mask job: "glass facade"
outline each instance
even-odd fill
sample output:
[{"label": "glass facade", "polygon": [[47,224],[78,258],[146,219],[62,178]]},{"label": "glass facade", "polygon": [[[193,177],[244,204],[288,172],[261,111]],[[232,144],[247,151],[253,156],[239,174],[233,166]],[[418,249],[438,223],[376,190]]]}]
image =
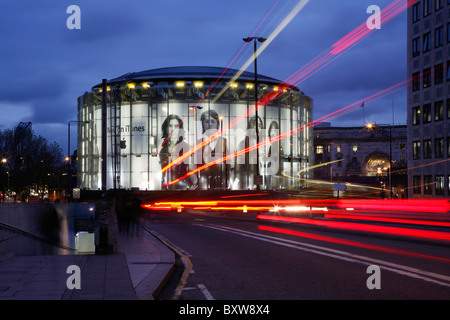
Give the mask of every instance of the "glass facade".
[{"label": "glass facade", "polygon": [[[255,116],[254,107],[255,103],[253,74],[245,73],[231,84],[230,77],[224,77],[212,87],[221,73],[215,68],[198,70],[192,67],[179,67],[139,73],[134,77],[119,78],[108,81],[107,95],[107,189],[125,189],[138,188],[142,190],[185,189],[225,189],[240,190],[255,189],[257,184],[263,189],[295,188],[301,186],[305,178],[309,177],[308,168],[311,162],[312,130],[307,124],[312,121],[312,100],[294,87],[280,91],[279,81],[260,75],[258,98],[277,97],[258,104],[258,122]],[[78,187],[90,190],[101,189],[102,111],[102,88],[100,84],[78,99],[78,120],[84,122],[79,125],[78,140]],[[209,140],[214,133],[215,140]],[[258,140],[260,148],[255,148]]]}]

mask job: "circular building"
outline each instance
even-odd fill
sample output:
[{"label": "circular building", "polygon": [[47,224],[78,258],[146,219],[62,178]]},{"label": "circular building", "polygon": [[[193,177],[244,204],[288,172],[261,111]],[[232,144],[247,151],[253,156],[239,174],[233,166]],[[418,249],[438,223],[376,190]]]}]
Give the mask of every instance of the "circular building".
[{"label": "circular building", "polygon": [[[144,190],[214,188],[238,190],[243,189],[276,189],[301,186],[309,174],[308,169],[312,159],[312,129],[305,125],[311,121],[313,101],[297,88],[263,75],[257,75],[255,91],[255,77],[254,73],[216,67],[202,67],[190,66],[162,68],[126,74],[94,86],[91,91],[78,98],[78,184],[81,189],[96,190],[102,188],[102,142],[106,144],[107,189],[126,189],[137,188]],[[102,137],[102,108],[104,104],[106,113],[106,137]],[[254,99],[256,90],[258,99]]]}]

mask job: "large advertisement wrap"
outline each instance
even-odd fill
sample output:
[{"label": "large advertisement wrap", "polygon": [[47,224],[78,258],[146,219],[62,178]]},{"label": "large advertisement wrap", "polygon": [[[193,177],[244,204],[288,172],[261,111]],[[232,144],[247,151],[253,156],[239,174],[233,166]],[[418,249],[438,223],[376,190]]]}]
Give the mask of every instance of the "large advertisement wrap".
[{"label": "large advertisement wrap", "polygon": [[[184,102],[164,101],[159,103],[122,101],[119,112],[115,111],[118,121],[108,121],[107,138],[108,153],[107,164],[108,171],[107,180],[108,188],[138,188],[142,190],[179,189],[211,189],[216,188],[238,190],[255,189],[257,184],[263,189],[278,189],[298,186],[307,175],[310,155],[310,129],[302,127],[311,119],[310,109],[301,105],[285,107],[277,105],[269,105],[259,108],[257,120],[255,114],[248,114],[249,102],[218,103],[192,104]],[[101,105],[94,106],[80,98],[79,117],[80,123],[78,152],[79,180],[80,187],[95,190],[101,188]],[[120,138],[120,148],[114,147]],[[112,117],[109,107],[108,120]],[[209,138],[215,134],[214,138],[211,142]],[[260,148],[255,148],[258,140]]]}]

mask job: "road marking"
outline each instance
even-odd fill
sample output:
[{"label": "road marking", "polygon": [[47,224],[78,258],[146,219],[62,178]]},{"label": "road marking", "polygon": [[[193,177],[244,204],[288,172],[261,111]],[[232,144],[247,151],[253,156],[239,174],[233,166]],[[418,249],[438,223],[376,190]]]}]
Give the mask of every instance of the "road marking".
[{"label": "road marking", "polygon": [[211,294],[206,288],[203,284],[198,284],[197,286],[205,297],[207,301],[208,300],[215,300],[213,296]]},{"label": "road marking", "polygon": [[292,240],[275,237],[258,233],[222,226],[217,226],[202,224],[196,224],[196,225],[221,231],[235,234],[254,239],[284,246],[333,258],[350,262],[367,265],[367,263],[382,266],[384,269],[389,270],[395,273],[422,280],[438,284],[443,286],[450,287],[450,277],[406,266],[393,263],[386,261],[368,257],[350,253],[345,251],[333,249],[312,244],[302,243]]}]

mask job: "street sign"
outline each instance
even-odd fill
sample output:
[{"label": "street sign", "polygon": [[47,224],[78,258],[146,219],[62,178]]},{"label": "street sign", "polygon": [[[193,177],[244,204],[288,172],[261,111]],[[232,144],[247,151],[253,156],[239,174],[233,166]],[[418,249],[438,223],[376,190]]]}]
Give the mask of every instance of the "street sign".
[{"label": "street sign", "polygon": [[345,184],[335,183],[334,186],[334,190],[337,191],[344,191],[346,190],[346,186]]}]

